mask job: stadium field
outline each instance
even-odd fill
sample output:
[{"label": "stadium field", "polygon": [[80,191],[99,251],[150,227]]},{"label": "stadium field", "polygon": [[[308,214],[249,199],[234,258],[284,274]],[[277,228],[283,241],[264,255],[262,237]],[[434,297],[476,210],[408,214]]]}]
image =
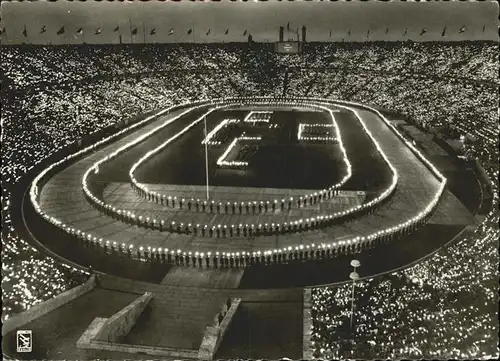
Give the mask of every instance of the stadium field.
[{"label": "stadium field", "polygon": [[[367,111],[358,110],[363,123],[376,137],[382,148],[399,172],[399,181],[394,196],[374,214],[359,217],[348,224],[342,224],[321,230],[310,230],[287,235],[234,237],[214,239],[206,236],[171,233],[167,230],[161,231],[134,226],[121,222],[110,222],[85,201],[79,190],[82,174],[91,164],[91,159],[101,159],[103,154],[144,132],[178,113],[174,113],[154,121],[136,134],[127,137],[70,166],[51,179],[41,193],[41,204],[44,209],[68,224],[118,242],[155,247],[198,249],[202,251],[247,250],[280,248],[300,244],[305,245],[325,239],[343,239],[355,235],[365,235],[379,227],[388,226],[417,212],[434,196],[438,182],[430,172],[406,147],[378,117]],[[150,143],[146,141],[104,166],[94,180],[93,188],[102,190],[99,194],[115,206],[131,210],[144,217],[162,217],[179,222],[209,222],[246,223],[255,222],[270,223],[277,219],[296,219],[307,216],[327,207],[329,202],[321,203],[320,207],[307,207],[283,213],[252,215],[213,214],[168,208],[158,204],[141,200],[126,183],[122,186],[116,182],[127,178],[131,164],[156,144],[160,144],[168,136],[172,136],[181,123],[174,122],[153,136]],[[336,114],[341,132],[347,134],[345,147],[353,159],[354,168],[352,185],[370,185],[365,190],[377,192],[387,184],[387,176],[376,176],[377,159],[368,139],[362,137],[361,125],[358,129],[351,125],[358,121],[348,110]],[[202,132],[198,131],[194,141],[199,150]],[[347,204],[334,206],[345,207]],[[361,174],[356,178],[357,171]],[[384,174],[383,167],[380,173]]]}]

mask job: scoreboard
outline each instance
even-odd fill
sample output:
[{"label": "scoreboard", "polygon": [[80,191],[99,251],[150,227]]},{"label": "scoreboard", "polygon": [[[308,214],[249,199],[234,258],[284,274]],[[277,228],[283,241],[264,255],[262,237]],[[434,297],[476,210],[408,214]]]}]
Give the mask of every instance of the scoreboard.
[{"label": "scoreboard", "polygon": [[274,48],[275,52],[280,53],[285,53],[283,54],[290,53],[300,53],[301,49],[301,44],[298,42],[289,41],[285,41],[283,42],[276,42]]}]

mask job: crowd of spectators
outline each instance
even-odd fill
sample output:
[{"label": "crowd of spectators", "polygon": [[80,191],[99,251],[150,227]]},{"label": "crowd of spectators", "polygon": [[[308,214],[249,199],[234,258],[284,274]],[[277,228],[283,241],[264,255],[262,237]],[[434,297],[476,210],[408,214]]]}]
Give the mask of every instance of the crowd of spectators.
[{"label": "crowd of spectators", "polygon": [[[438,359],[447,358],[488,358],[498,356],[498,239],[499,235],[498,190],[498,93],[495,81],[499,65],[493,61],[494,48],[483,48],[482,56],[475,52],[482,48],[474,45],[469,48],[443,46],[441,51],[416,54],[409,67],[415,66],[414,70],[399,74],[388,72],[386,77],[363,68],[357,74],[342,68],[327,71],[307,70],[305,76],[290,77],[289,90],[298,94],[322,97],[332,97],[364,103],[392,110],[417,123],[430,132],[436,133],[446,125],[452,125],[463,135],[470,134],[475,140],[471,149],[470,158],[478,160],[483,166],[492,184],[493,202],[491,210],[481,225],[473,232],[466,232],[458,242],[440,251],[429,259],[409,269],[386,276],[362,281],[358,284],[355,299],[356,309],[354,330],[350,328],[351,285],[318,288],[313,291],[313,337],[315,356],[328,359],[349,358],[387,358],[391,359],[412,358]],[[384,58],[381,62],[391,70],[390,62],[398,64],[397,52],[386,50],[393,55]],[[402,49],[399,53],[408,53],[409,49]],[[392,69],[399,69],[396,64]]]},{"label": "crowd of spectators", "polygon": [[[154,47],[124,48],[105,47],[42,47],[5,47],[2,52],[3,60],[0,78],[2,82],[1,102],[2,142],[2,242],[4,246],[2,254],[3,272],[3,317],[7,318],[82,282],[85,277],[84,273],[39,253],[18,235],[11,222],[11,188],[17,184],[25,173],[57,151],[99,130],[116,125],[129,118],[190,100],[206,99],[215,96],[237,96],[236,85],[231,85],[213,65],[219,63],[220,51],[215,50],[209,60],[205,60],[201,69],[211,73],[184,71],[172,71],[179,67],[195,67],[204,54],[199,48],[195,51],[181,48],[174,49],[173,58],[180,60],[177,65],[169,63],[170,53]],[[158,74],[151,73],[152,64],[156,64],[154,70],[158,70]],[[235,60],[228,57],[228,64]],[[238,58],[235,51],[233,58]]]},{"label": "crowd of spectators", "polygon": [[32,246],[18,235],[12,224],[9,209],[12,202],[10,193],[4,189],[2,196],[2,204],[3,208],[2,223],[2,320],[6,320],[11,316],[28,309],[32,306],[51,298],[64,291],[80,284],[88,278],[88,273],[79,270],[66,264],[62,264],[51,257],[47,257]]},{"label": "crowd of spectators", "polygon": [[471,134],[477,140],[471,151],[492,179],[493,206],[485,221],[475,230],[426,261],[406,270],[388,276],[359,282],[356,297],[356,328],[354,344],[343,342],[347,335],[350,286],[318,288],[313,291],[314,343],[316,356],[335,358],[342,356],[398,358],[419,357],[480,357],[496,353],[497,311],[498,182],[498,120],[497,115],[498,45],[489,43],[433,44],[408,43],[362,44],[306,44],[301,55],[278,55],[259,49],[245,50],[246,45],[187,45],[19,47],[2,48],[1,94],[2,110],[2,245],[4,318],[26,309],[83,281],[85,274],[40,253],[18,235],[11,223],[10,210],[13,201],[9,191],[29,169],[58,150],[98,130],[117,124],[125,119],[184,101],[243,95],[304,95],[352,100],[396,111],[431,131],[445,124],[454,124],[461,132]]},{"label": "crowd of spectators", "polygon": [[498,354],[498,239],[498,216],[492,213],[476,232],[467,232],[459,242],[441,250],[431,258],[411,268],[385,276],[358,282],[356,286],[354,326],[352,333],[350,327],[351,285],[318,288],[313,291],[313,343],[316,357],[335,359],[347,357],[360,358],[402,359],[407,358],[442,359],[446,358],[457,359],[495,358]]}]

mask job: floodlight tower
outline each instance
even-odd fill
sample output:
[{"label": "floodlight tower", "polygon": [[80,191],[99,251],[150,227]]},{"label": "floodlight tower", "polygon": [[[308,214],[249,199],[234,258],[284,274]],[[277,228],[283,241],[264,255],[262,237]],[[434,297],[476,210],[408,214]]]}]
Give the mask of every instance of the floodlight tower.
[{"label": "floodlight tower", "polygon": [[350,322],[351,332],[353,329],[354,307],[354,303],[355,285],[356,280],[359,280],[359,275],[356,271],[357,267],[361,266],[360,265],[360,263],[357,259],[353,259],[350,264],[353,267],[354,271],[350,273],[350,277],[352,280],[352,290],[351,309],[351,313]]}]

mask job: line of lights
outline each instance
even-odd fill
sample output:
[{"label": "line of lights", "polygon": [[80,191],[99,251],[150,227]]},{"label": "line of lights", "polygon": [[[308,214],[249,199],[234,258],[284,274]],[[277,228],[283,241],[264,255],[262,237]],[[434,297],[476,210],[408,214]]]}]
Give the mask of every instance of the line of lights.
[{"label": "line of lights", "polygon": [[[30,197],[34,207],[38,213],[44,214],[41,210],[37,199],[39,191],[39,182],[44,177],[52,170],[58,166],[71,160],[79,156],[89,152],[117,137],[127,132],[144,124],[149,121],[169,112],[177,108],[190,105],[188,101],[182,104],[165,109],[138,122],[133,124],[130,126],[89,146],[77,152],[67,156],[60,160],[52,164],[46,168],[35,177],[30,188]],[[180,114],[183,115],[194,109],[192,108]],[[97,168],[93,167],[94,172]]]},{"label": "line of lights", "polygon": [[[336,138],[342,154],[342,159],[346,168],[346,173],[340,181],[326,189],[321,190],[313,193],[303,195],[299,197],[298,201],[294,202],[293,196],[288,199],[290,203],[301,207],[302,199],[314,199],[314,203],[323,201],[332,197],[332,194],[348,181],[352,175],[352,167],[348,158],[347,153],[343,144],[341,134],[334,116],[333,112],[330,108],[308,103],[304,106],[309,109],[318,109],[322,111],[327,111],[331,117],[332,125],[335,130]],[[142,191],[146,199],[169,199],[167,195],[152,191],[145,185],[139,184],[133,176],[133,172],[130,172],[130,177],[131,182],[135,188]],[[151,156],[156,153],[156,150],[150,152],[143,157],[131,167],[136,171],[138,166],[145,161]],[[248,166],[248,162],[238,161],[227,162],[226,166],[233,167],[244,167]],[[237,143],[233,141],[219,160],[225,158],[229,152]],[[269,101],[262,101],[253,105],[270,105]],[[287,103],[282,101],[278,104],[297,105],[296,101]],[[278,199],[264,200],[273,204],[278,203]],[[169,143],[170,139],[157,148],[157,150],[161,149]],[[236,103],[227,105],[232,106],[239,104],[237,100]],[[258,113],[267,113],[264,111]],[[165,201],[169,205],[170,203]]]},{"label": "line of lights", "polygon": [[206,144],[211,145],[221,145],[221,141],[212,141],[212,140],[215,136],[221,129],[229,124],[237,123],[240,121],[237,119],[225,119],[217,125],[214,129],[210,131],[202,141],[201,144],[204,145]]},{"label": "line of lights", "polygon": [[335,137],[327,136],[317,136],[313,137],[309,136],[305,136],[303,135],[305,128],[310,127],[319,127],[324,128],[329,127],[333,127],[333,123],[332,125],[326,124],[318,124],[300,123],[298,127],[297,139],[300,141],[324,141],[331,142],[335,141]]},{"label": "line of lights", "polygon": [[234,138],[234,139],[227,148],[223,154],[219,157],[217,161],[217,165],[223,167],[246,167],[250,164],[249,163],[245,161],[227,161],[225,160],[229,154],[230,152],[236,145],[239,141],[259,141],[262,139],[260,136],[254,137],[242,136],[240,137]]},{"label": "line of lights", "polygon": [[[341,218],[350,215],[355,212],[367,209],[382,201],[392,194],[397,184],[397,173],[381,149],[377,148],[390,168],[394,175],[393,180],[389,188],[376,198],[367,203],[353,207],[344,211],[326,215],[321,215],[313,218],[287,223],[281,224],[279,223],[270,225],[272,230],[290,231],[307,228],[308,229],[323,226],[334,219]],[[261,229],[267,231],[270,227],[266,224],[254,224],[236,227],[236,225],[220,225],[209,228],[209,225],[192,224],[184,225],[184,223],[176,224],[173,221],[170,225],[170,230],[180,232],[192,232],[197,233],[200,229],[204,236],[206,230],[213,235],[222,233],[225,234],[225,230],[229,229],[231,234],[234,229],[239,236],[242,227],[245,234],[246,232],[245,226],[251,230],[256,229],[259,233]],[[136,219],[135,214],[129,211],[118,209],[110,205],[106,205],[101,201],[98,205],[116,214],[126,220],[135,224],[137,220],[142,225],[146,227],[164,229],[165,225],[163,220],[159,221],[155,219],[145,218],[141,216]],[[376,145],[376,141],[366,127],[359,116],[357,116],[365,131]],[[158,147],[157,150],[167,145],[172,139],[181,135],[186,129],[185,129]],[[226,157],[230,150],[238,140],[236,137],[232,144],[223,156],[222,159]],[[247,204],[241,202],[241,207],[249,207],[253,206],[258,202],[250,202]],[[176,203],[177,198],[168,197],[168,201]],[[308,201],[300,198],[299,205]],[[137,188],[144,190],[144,186],[137,184]],[[334,127],[336,123],[332,113],[332,120]],[[272,204],[274,210],[276,206],[277,199]],[[265,202],[264,207],[268,209],[269,202]],[[179,203],[181,208],[185,200],[183,199]],[[243,137],[241,138],[254,139],[257,137]],[[145,155],[141,161],[144,161],[148,155]],[[146,198],[151,199],[151,192]],[[204,201],[203,207],[205,210],[206,204]],[[187,126],[187,128],[191,127],[193,123]],[[317,193],[313,196],[316,200]],[[213,200],[210,207],[214,206]],[[138,165],[138,161],[134,166]]]},{"label": "line of lights", "polygon": [[333,127],[333,125],[332,124],[314,123],[300,123],[308,127],[329,128]]},{"label": "line of lights", "polygon": [[[250,111],[248,115],[244,118],[244,122],[251,123],[269,123],[271,116],[274,113],[271,111]],[[257,117],[254,116],[258,113]]]},{"label": "line of lights", "polygon": [[236,145],[238,141],[238,138],[234,138],[233,140],[226,149],[224,153],[221,155],[217,161],[217,165],[222,166],[222,165],[231,166],[248,166],[248,162],[240,162],[230,161],[232,162],[225,161],[226,158],[230,152]]},{"label": "line of lights", "polygon": [[[410,219],[395,226],[371,233],[367,236],[359,236],[346,240],[336,241],[326,244],[301,246],[295,246],[295,252],[300,252],[302,255],[302,250],[307,249],[328,250],[328,254],[331,249],[336,250],[339,248],[359,249],[363,244],[371,244],[375,241],[387,241],[387,237],[404,234],[401,232],[410,231],[428,219],[437,205],[446,185],[446,178],[409,142],[405,140],[395,127],[391,127],[390,122],[379,112],[374,109],[361,104],[350,102],[337,102],[336,105],[340,103],[362,107],[376,113],[404,142],[433,172],[437,178],[441,179],[441,185],[433,200],[429,203],[425,209]],[[51,165],[36,177],[32,184],[30,191],[30,198],[37,212],[43,217],[51,223],[61,228],[69,234],[77,236],[78,238],[108,247],[112,245],[117,248],[117,242],[104,241],[101,237],[98,239],[89,233],[82,232],[64,224],[59,220],[50,216],[41,210],[34,190],[39,180],[50,170],[58,165],[71,159],[83,153],[94,149],[99,145],[121,134],[127,130],[124,130],[112,136],[105,139],[70,156],[66,157],[62,160]],[[278,250],[257,251],[250,253],[248,252],[224,253],[220,255],[216,253],[217,258],[233,259],[235,257],[242,257],[250,255],[260,257],[262,256],[267,257],[274,255],[290,254],[294,250],[292,246]],[[165,110],[142,121],[128,128],[129,129],[151,119],[169,110]],[[334,102],[325,103],[324,100],[312,99],[305,100],[298,98],[294,102],[319,101],[329,105]],[[273,99],[275,104],[281,101],[268,97],[252,99],[253,102],[259,99],[263,99],[269,102]],[[103,205],[105,209],[116,211],[116,208],[105,204],[98,200]],[[123,249],[131,249],[135,246],[122,243]],[[328,221],[332,217],[318,217],[321,221],[325,220]],[[243,102],[248,99],[242,98],[237,98],[236,101]],[[168,253],[168,249],[163,250],[159,247],[158,252],[164,252]],[[187,254],[178,249],[178,254]],[[109,156],[101,160],[104,161],[109,160]],[[89,170],[95,168],[91,167],[86,173],[88,176]],[[203,253],[196,252],[197,255],[203,255]],[[214,99],[209,104],[215,104]],[[139,217],[140,222],[143,222],[142,217]],[[144,247],[138,248],[142,252]],[[139,251],[137,256],[142,257]],[[284,101],[282,105],[289,104]],[[221,230],[220,225],[216,229]],[[131,217],[135,220],[135,215]],[[298,226],[295,222],[293,226]],[[149,252],[152,247],[148,247]],[[319,221],[317,218],[312,220]],[[224,101],[218,101],[219,104]],[[210,252],[206,255],[210,256]],[[234,101],[234,98],[229,98]]]},{"label": "line of lights", "polygon": [[[318,226],[323,223],[333,219],[343,217],[355,212],[369,207],[382,200],[392,192],[397,182],[397,177],[395,177],[393,186],[386,192],[382,193],[380,198],[377,198],[365,204],[357,206],[347,210],[329,215],[325,217],[321,216],[309,219],[296,221],[295,223],[290,223],[289,230],[303,227],[303,223],[307,226],[308,223],[312,223]],[[131,212],[124,210],[117,209],[117,208],[110,205],[105,205],[102,201],[97,203],[100,207],[104,206],[110,211],[117,213],[119,215],[129,219],[129,221],[135,222],[135,215]],[[152,152],[156,151],[165,146],[173,139],[181,135],[181,134],[188,129],[185,129],[170,139],[153,151],[150,152],[146,155],[137,163],[133,166],[134,170],[142,160],[143,162],[149,154],[149,156],[153,154]],[[163,228],[164,221],[157,222],[157,220],[151,220],[148,218],[144,220],[147,227],[152,222],[153,228],[157,227],[161,229]],[[278,224],[272,224],[272,227],[282,228],[281,227],[287,228],[286,222],[284,225]],[[250,227],[254,227],[260,229],[262,225],[250,225]],[[188,126],[187,128],[191,127],[196,122],[203,118],[203,115],[202,117]],[[299,201],[299,205],[308,201],[301,199]],[[136,184],[137,187],[144,190],[144,186]],[[227,228],[227,225],[218,225],[219,229],[222,226]],[[182,228],[177,230],[179,231],[184,230],[184,226],[179,226]],[[332,115],[332,121],[335,126],[336,123]],[[233,145],[228,148],[230,150],[236,142],[233,140]],[[269,202],[268,202],[264,205],[267,210]],[[254,139],[254,137],[242,137],[249,139]],[[277,200],[272,203],[275,208]],[[202,229],[208,228],[208,225],[204,225]],[[317,194],[314,194],[314,199],[317,199]],[[90,199],[95,200],[95,195]],[[139,217],[139,221],[142,221],[142,217]],[[200,227],[200,225],[196,225],[196,229]],[[243,206],[249,206],[243,203],[242,203]],[[228,154],[223,154],[224,158]],[[267,224],[263,226],[267,229]],[[171,229],[175,228],[171,224]],[[251,201],[248,205],[252,206]],[[148,197],[151,198],[151,193]],[[235,227],[235,224],[230,226]]]}]

